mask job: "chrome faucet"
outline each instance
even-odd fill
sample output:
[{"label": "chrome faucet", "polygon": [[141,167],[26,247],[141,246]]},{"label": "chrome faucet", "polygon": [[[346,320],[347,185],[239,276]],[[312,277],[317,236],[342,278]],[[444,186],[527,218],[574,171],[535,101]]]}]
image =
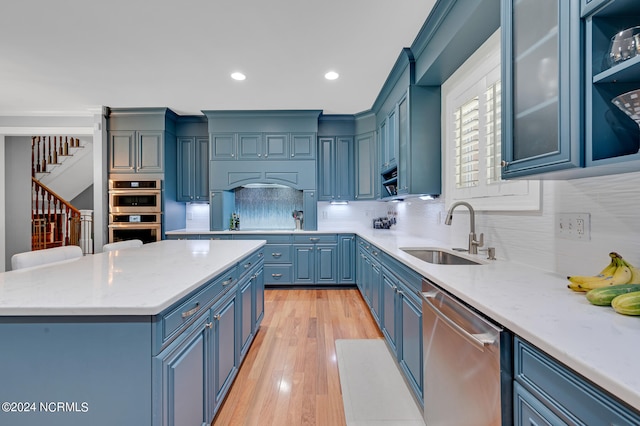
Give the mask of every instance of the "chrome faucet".
[{"label": "chrome faucet", "polygon": [[459,206],[463,206],[467,207],[470,213],[470,229],[468,245],[468,252],[471,254],[478,254],[478,247],[482,247],[484,243],[483,238],[483,233],[480,234],[480,239],[476,241],[475,224],[475,212],[472,206],[468,203],[463,201],[459,201],[452,204],[447,214],[445,221],[445,225],[451,225],[453,217],[453,212],[455,208]]}]

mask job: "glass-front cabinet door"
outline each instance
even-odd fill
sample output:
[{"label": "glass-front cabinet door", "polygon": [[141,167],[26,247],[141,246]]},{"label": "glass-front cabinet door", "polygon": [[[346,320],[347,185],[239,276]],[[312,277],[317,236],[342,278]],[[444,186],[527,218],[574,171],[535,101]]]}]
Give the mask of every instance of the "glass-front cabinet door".
[{"label": "glass-front cabinet door", "polygon": [[568,169],[582,166],[581,74],[579,0],[502,0],[503,78],[503,178],[517,177]]}]

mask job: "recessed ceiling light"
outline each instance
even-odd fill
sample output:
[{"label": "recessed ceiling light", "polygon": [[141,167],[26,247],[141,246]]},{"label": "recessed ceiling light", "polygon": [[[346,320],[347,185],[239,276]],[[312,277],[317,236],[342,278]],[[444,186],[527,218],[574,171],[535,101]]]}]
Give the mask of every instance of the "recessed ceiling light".
[{"label": "recessed ceiling light", "polygon": [[241,81],[246,79],[246,75],[240,72],[235,72],[231,74],[231,76],[234,80]]},{"label": "recessed ceiling light", "polygon": [[339,76],[340,75],[336,72],[334,71],[330,71],[326,73],[324,77],[328,80],[336,80]]}]

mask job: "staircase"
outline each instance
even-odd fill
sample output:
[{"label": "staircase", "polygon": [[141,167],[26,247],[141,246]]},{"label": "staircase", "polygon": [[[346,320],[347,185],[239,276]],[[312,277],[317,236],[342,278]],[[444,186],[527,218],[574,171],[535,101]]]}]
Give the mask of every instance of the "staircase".
[{"label": "staircase", "polygon": [[[84,253],[93,253],[91,211],[80,211],[68,202],[89,186],[85,183],[92,181],[91,145],[87,150],[76,137],[33,136],[32,144],[32,250],[37,250],[68,245],[80,245]],[[55,182],[57,188],[62,188],[57,192],[52,190],[50,185]],[[88,178],[82,175],[88,172]]]}]

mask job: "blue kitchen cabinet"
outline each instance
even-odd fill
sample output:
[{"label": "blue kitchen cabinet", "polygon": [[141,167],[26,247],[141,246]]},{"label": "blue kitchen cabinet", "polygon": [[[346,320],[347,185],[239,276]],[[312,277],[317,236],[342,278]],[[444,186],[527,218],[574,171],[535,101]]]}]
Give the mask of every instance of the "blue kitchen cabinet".
[{"label": "blue kitchen cabinet", "polygon": [[317,205],[318,199],[316,190],[303,190],[303,205],[304,219],[303,230],[317,230]]},{"label": "blue kitchen cabinet", "polygon": [[380,318],[381,309],[380,308],[380,298],[382,277],[380,264],[377,257],[379,253],[376,248],[365,240],[358,238],[358,245],[359,256],[358,265],[358,286],[365,301],[368,305],[374,319],[380,328],[381,325]]},{"label": "blue kitchen cabinet", "polygon": [[[640,127],[635,121],[614,103],[617,97],[626,93],[640,90],[640,55],[631,56],[628,52],[614,57],[610,55],[612,37],[622,31],[640,24],[640,2],[631,0],[618,0],[598,1],[592,0],[589,5],[596,3],[597,7],[588,8],[592,13],[584,17],[585,27],[585,139],[586,149],[585,156],[586,166],[592,175],[636,171],[640,169]],[[629,114],[638,114],[637,106],[633,109],[633,101],[628,98],[621,105],[630,101],[630,108],[625,108]]]},{"label": "blue kitchen cabinet", "polygon": [[254,337],[264,317],[264,295],[265,281],[264,266],[255,271],[251,278],[253,282],[252,286],[254,295],[253,302],[254,302],[253,311],[253,332]]},{"label": "blue kitchen cabinet", "polygon": [[365,134],[356,136],[354,145],[355,165],[355,193],[354,198],[357,200],[373,200],[379,195],[376,189],[377,178],[376,155],[376,144],[374,131]]},{"label": "blue kitchen cabinet", "polygon": [[261,159],[264,154],[263,143],[263,133],[240,133],[237,135],[238,145],[238,158],[242,160],[252,160]]},{"label": "blue kitchen cabinet", "polygon": [[[640,425],[640,415],[616,399],[529,343],[517,336],[514,340],[514,413],[516,426],[535,424],[570,425],[597,425],[614,424],[620,426]],[[532,418],[535,422],[542,419],[539,423],[531,423]]]},{"label": "blue kitchen cabinet", "polygon": [[400,300],[400,313],[399,311],[401,333],[400,334],[398,353],[398,362],[419,402],[423,400],[423,351],[422,308],[421,301],[414,292],[401,281],[399,281],[399,289],[398,293]]},{"label": "blue kitchen cabinet", "polygon": [[314,160],[316,155],[315,133],[280,132],[211,132],[211,160],[300,160]]},{"label": "blue kitchen cabinet", "polygon": [[379,136],[379,156],[381,164],[380,169],[385,170],[390,168],[396,166],[397,150],[397,137],[396,133],[397,127],[397,116],[395,106],[385,119],[380,124],[378,128]]},{"label": "blue kitchen cabinet", "polygon": [[212,394],[213,408],[210,418],[213,418],[213,414],[217,411],[233,381],[237,373],[239,365],[239,343],[237,337],[237,327],[238,323],[236,317],[237,303],[237,289],[233,288],[228,291],[227,296],[217,303],[211,309],[210,314],[212,321],[212,358],[213,362],[212,369],[213,396]]},{"label": "blue kitchen cabinet", "polygon": [[581,103],[583,93],[581,28],[579,0],[502,0],[502,64],[503,70],[502,93],[503,120],[502,125],[502,158],[503,162],[502,177],[506,179],[541,174],[583,167],[583,123]]},{"label": "blue kitchen cabinet", "polygon": [[394,355],[397,357],[398,351],[397,337],[398,333],[397,327],[398,323],[398,287],[397,280],[390,271],[383,267],[382,270],[381,293],[381,322],[382,332],[385,337],[388,344]]},{"label": "blue kitchen cabinet", "polygon": [[250,276],[239,283],[238,289],[239,311],[239,318],[240,324],[238,328],[240,332],[240,362],[244,357],[249,348],[253,334],[253,308],[254,304],[253,299],[253,281]]},{"label": "blue kitchen cabinet", "polygon": [[323,201],[346,201],[354,199],[355,182],[354,167],[354,154],[353,137],[320,137],[319,140],[318,194],[319,192],[318,200]]},{"label": "blue kitchen cabinet", "polygon": [[237,133],[211,133],[210,138],[211,147],[210,154],[210,160],[237,160]]},{"label": "blue kitchen cabinet", "polygon": [[177,200],[188,202],[209,202],[209,137],[178,137],[177,140]]},{"label": "blue kitchen cabinet", "polygon": [[441,93],[439,85],[429,86],[417,86],[415,80],[415,62],[411,49],[405,48],[401,52],[384,86],[373,105],[378,125],[378,139],[380,168],[378,178],[382,199],[390,199],[403,198],[410,195],[425,195],[438,196],[441,192],[441,134],[440,130],[441,106]]},{"label": "blue kitchen cabinet", "polygon": [[185,336],[168,347],[156,358],[155,362],[159,363],[162,377],[161,384],[162,411],[160,424],[164,426],[195,425],[200,425],[208,423],[212,417],[207,404],[209,398],[207,377],[209,373],[210,343],[211,336],[209,331],[211,326],[209,315],[203,315],[185,332]]},{"label": "blue kitchen cabinet", "polygon": [[290,159],[307,160],[312,160],[316,159],[316,135],[312,133],[290,133]]},{"label": "blue kitchen cabinet", "polygon": [[242,160],[264,160],[273,159],[281,160],[289,158],[289,133],[282,134],[260,133],[237,133],[238,152],[237,159]]},{"label": "blue kitchen cabinet", "polygon": [[337,235],[333,234],[321,235],[323,234],[310,234],[306,235],[294,235],[294,243],[293,247],[294,259],[294,284],[309,284],[330,285],[338,283],[337,273],[338,271],[338,246]]},{"label": "blue kitchen cabinet", "polygon": [[356,280],[355,273],[356,275],[356,265],[354,261],[356,254],[356,240],[355,235],[347,235],[338,235],[339,244],[338,249],[338,282],[342,284],[353,284]]},{"label": "blue kitchen cabinet", "polygon": [[109,132],[109,173],[164,173],[164,131],[143,131],[115,130]]}]

